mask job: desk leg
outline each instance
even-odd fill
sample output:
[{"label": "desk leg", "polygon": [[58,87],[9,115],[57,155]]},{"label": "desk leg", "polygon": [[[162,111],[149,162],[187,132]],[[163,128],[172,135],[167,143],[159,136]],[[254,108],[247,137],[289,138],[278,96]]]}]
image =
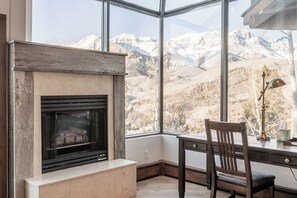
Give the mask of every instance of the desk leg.
[{"label": "desk leg", "polygon": [[179,185],[179,198],[184,198],[185,190],[185,154],[184,143],[183,139],[179,139],[179,181],[178,179]]}]

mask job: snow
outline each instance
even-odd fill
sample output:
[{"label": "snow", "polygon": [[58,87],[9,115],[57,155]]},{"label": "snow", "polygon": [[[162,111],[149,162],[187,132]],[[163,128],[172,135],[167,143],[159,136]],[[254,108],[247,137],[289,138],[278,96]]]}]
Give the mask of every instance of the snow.
[{"label": "snow", "polygon": [[[170,68],[174,69],[191,66],[208,67],[213,66],[217,66],[220,64],[212,64],[219,62],[219,56],[221,52],[221,36],[220,32],[213,31],[213,32],[192,33],[188,33],[178,37],[167,40],[164,43],[164,51],[166,55],[169,55],[170,59]],[[229,52],[232,58],[228,58],[231,62],[245,59],[260,58],[287,58],[288,54],[288,49],[286,40],[268,40],[262,37],[257,37],[249,30],[242,30],[238,29],[229,33]],[[129,34],[123,33],[111,39],[111,44],[115,46],[115,50],[126,53],[133,51],[137,52],[139,56],[148,56],[157,58],[159,54],[159,42],[153,38],[137,36],[134,34]],[[94,35],[90,35],[74,43],[68,45],[68,46],[85,48],[90,49],[100,49],[101,41],[101,37]]]}]

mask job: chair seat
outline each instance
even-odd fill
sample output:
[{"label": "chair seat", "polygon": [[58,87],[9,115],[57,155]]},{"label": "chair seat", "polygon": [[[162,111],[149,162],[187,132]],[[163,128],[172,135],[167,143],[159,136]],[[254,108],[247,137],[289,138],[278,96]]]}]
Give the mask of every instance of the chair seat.
[{"label": "chair seat", "polygon": [[[256,171],[252,171],[252,175],[253,187],[257,187],[262,185],[266,185],[269,183],[273,184],[274,182],[275,176],[270,174],[260,172]],[[244,177],[235,176],[231,176],[223,173],[218,173],[217,175],[218,179],[225,182],[242,186],[246,187],[246,181]]]}]

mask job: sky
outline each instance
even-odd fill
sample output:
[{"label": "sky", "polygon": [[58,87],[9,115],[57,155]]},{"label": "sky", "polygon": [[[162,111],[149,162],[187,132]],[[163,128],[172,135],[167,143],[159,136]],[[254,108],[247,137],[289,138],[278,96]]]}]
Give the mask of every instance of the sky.
[{"label": "sky", "polygon": [[[93,34],[99,36],[101,35],[101,2],[94,0],[33,0],[32,31],[32,40],[36,42],[48,43],[65,44],[77,41],[89,35]],[[172,38],[188,33],[211,31],[221,31],[221,3],[203,8],[197,9],[191,12],[176,16],[165,18],[164,35],[166,40]],[[159,36],[159,19],[128,10],[123,9],[115,6],[111,6],[110,15],[110,37],[112,38],[120,34],[125,33],[134,34],[138,36],[148,36],[158,40]],[[238,29],[248,29],[248,27],[243,25],[243,21],[241,14],[250,6],[250,1],[246,0],[241,0],[230,3],[229,9],[229,32]],[[280,31],[273,31],[253,30],[253,32],[259,36],[265,36],[278,38],[282,36]],[[173,0],[170,3],[169,8],[177,7],[181,1]],[[147,7],[151,2],[159,2],[159,0],[142,0]],[[184,0],[183,3],[191,3],[198,0]],[[136,0],[127,0],[131,2]]]},{"label": "sky", "polygon": [[93,0],[32,0],[32,40],[37,42],[54,43],[67,43],[78,40],[82,38],[91,34],[100,35],[101,33],[101,3],[97,1]]},{"label": "sky", "polygon": [[[32,25],[33,27],[32,34],[33,41],[51,43],[66,43],[73,42],[92,34],[101,36],[101,2],[93,0],[33,0],[33,17]],[[135,34],[139,36],[149,36],[155,39],[159,39],[159,19],[154,17],[149,16],[114,6],[111,6],[110,15],[110,33],[112,38],[122,33],[126,33]],[[209,8],[206,10],[199,9],[201,10],[179,16],[171,17],[165,19],[165,38],[179,36],[188,32],[197,32],[197,29],[214,30],[220,31],[220,4],[219,4],[213,8]],[[172,9],[177,7],[181,4],[179,0],[173,0],[168,3],[168,8]],[[159,2],[159,0],[143,0],[145,6],[156,9],[158,7],[148,6],[150,2]],[[185,0],[184,3],[189,4],[198,0]],[[212,18],[216,18],[216,24],[208,22]],[[212,24],[214,25],[204,28],[205,24]],[[198,20],[192,21],[193,18]],[[135,0],[127,0],[132,2]],[[211,9],[211,15],[209,13]],[[199,16],[205,16],[202,18]]]}]

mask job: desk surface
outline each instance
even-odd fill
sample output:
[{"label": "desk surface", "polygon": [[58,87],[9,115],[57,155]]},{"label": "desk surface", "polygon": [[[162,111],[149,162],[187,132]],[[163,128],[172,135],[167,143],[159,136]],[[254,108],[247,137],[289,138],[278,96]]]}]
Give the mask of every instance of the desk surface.
[{"label": "desk surface", "polygon": [[[270,164],[279,165],[297,168],[297,146],[284,146],[282,142],[277,142],[276,139],[272,139],[269,141],[262,142],[258,140],[253,136],[248,136],[248,142],[249,148],[250,160],[257,162],[260,162]],[[205,133],[198,133],[200,134],[188,135],[180,135],[176,137],[183,141],[183,146],[185,150],[192,150],[200,152],[207,152],[207,142]],[[241,142],[240,138],[235,138],[235,142],[238,147],[236,148],[240,149]]]},{"label": "desk surface", "polygon": [[[297,156],[297,146],[286,146],[281,142],[277,142],[277,140],[276,139],[272,139],[269,141],[265,141],[263,142],[256,139],[256,137],[252,136],[248,136],[248,144],[250,148],[254,148],[265,149],[273,150],[283,152],[289,152],[296,153],[296,158]],[[205,142],[207,141],[206,137],[206,133],[197,133],[199,134],[187,135],[178,135],[177,138],[186,139],[184,140],[200,141]],[[235,136],[235,142],[237,145],[241,145],[241,141],[240,138],[236,138]]]}]

